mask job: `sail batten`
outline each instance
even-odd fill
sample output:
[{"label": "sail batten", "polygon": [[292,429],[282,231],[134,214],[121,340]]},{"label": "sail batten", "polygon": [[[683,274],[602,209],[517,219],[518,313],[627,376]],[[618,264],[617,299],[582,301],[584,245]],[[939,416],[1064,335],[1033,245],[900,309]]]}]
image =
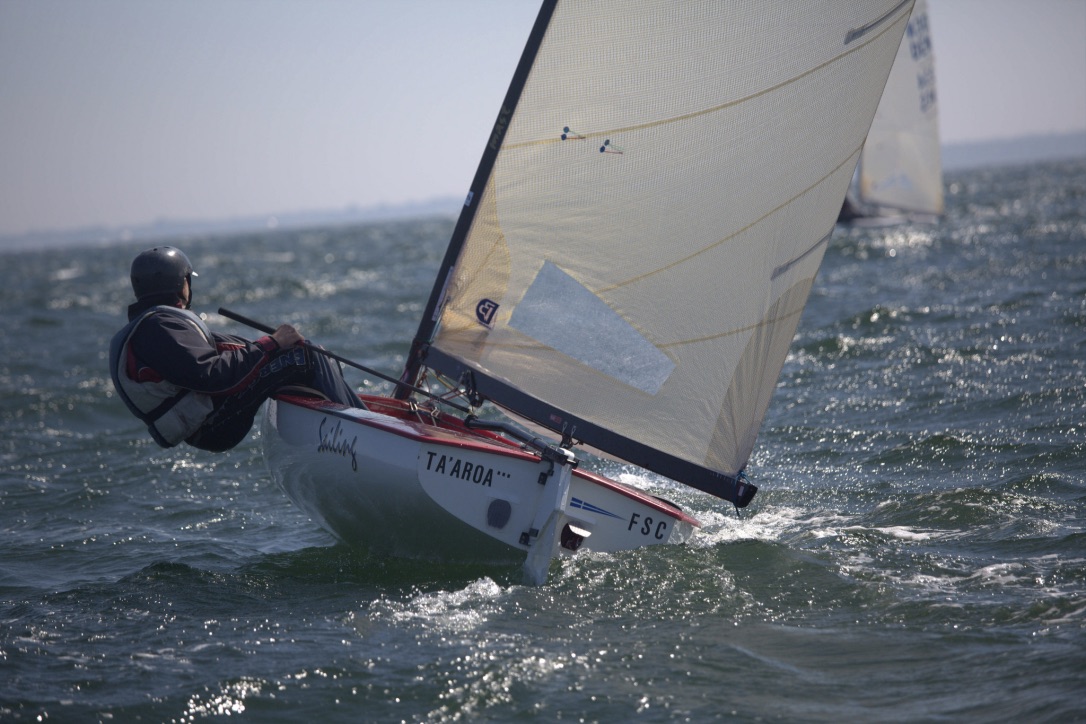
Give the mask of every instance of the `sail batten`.
[{"label": "sail batten", "polygon": [[[495,149],[453,237],[457,247],[435,330],[422,327],[416,341],[420,362],[538,425],[701,490],[744,504],[752,492],[740,480],[780,372],[908,18],[910,3],[897,0],[814,0],[783,11],[759,4],[700,2],[556,2]],[[869,25],[870,30],[846,47],[841,42],[850,30]]]},{"label": "sail batten", "polygon": [[849,45],[857,39],[866,35],[881,25],[886,22],[903,8],[910,4],[910,0],[902,0],[897,6],[879,18],[864,26],[849,31],[846,35],[844,44]]}]

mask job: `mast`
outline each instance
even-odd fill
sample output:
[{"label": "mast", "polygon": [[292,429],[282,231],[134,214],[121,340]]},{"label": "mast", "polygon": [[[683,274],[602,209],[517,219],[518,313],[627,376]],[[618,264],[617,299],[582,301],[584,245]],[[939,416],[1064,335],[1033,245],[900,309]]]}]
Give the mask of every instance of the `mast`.
[{"label": "mast", "polygon": [[393,396],[398,399],[407,399],[411,393],[410,385],[416,385],[427,351],[427,347],[437,326],[445,290],[463,247],[474,219],[478,201],[489,179],[511,118],[515,110],[559,0],[544,0],[529,36],[492,130],[451,238],[414,338],[400,380],[403,384],[397,386]]}]

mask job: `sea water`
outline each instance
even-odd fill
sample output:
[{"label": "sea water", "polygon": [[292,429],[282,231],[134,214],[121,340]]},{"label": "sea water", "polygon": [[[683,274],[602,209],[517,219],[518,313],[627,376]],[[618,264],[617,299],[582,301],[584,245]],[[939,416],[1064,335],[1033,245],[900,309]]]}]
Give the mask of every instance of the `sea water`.
[{"label": "sea water", "polygon": [[[124,323],[130,260],[148,242],[0,253],[3,355],[0,369],[0,720],[188,722],[222,714],[253,721],[704,721],[718,719],[808,721],[1072,721],[1086,718],[1086,160],[949,173],[946,217],[938,224],[835,231],[747,472],[761,492],[741,514],[720,501],[632,468],[595,462],[606,473],[674,499],[705,523],[691,544],[614,554],[583,554],[554,566],[547,586],[521,586],[519,567],[446,566],[373,557],[337,542],[295,508],[269,479],[255,435],[226,455],[157,447],[112,392],[106,361],[109,336]],[[251,333],[214,313],[221,305],[273,325],[287,321],[338,354],[392,374],[400,369],[454,221],[434,218],[356,226],[163,240],[184,248],[198,269],[194,304],[218,330]],[[348,381],[368,391],[387,391],[387,383],[348,368]]]}]

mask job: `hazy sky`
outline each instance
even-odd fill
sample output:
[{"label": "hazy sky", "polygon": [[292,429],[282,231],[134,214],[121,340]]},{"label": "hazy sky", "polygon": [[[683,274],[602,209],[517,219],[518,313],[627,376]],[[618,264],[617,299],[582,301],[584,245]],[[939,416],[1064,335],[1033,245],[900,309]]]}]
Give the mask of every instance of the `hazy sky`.
[{"label": "hazy sky", "polygon": [[[465,194],[539,4],[535,0],[0,0],[0,235],[98,225],[117,227],[161,220],[201,220],[414,201]],[[943,143],[1086,130],[1086,0],[929,0]]]}]

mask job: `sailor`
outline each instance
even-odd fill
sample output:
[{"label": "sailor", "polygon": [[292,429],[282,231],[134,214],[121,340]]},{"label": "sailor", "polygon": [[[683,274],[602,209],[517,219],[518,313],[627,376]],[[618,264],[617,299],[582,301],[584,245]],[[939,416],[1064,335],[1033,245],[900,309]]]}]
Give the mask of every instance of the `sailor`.
[{"label": "sailor", "polygon": [[233,448],[247,436],[260,405],[279,389],[293,384],[327,391],[339,401],[354,405],[357,399],[343,381],[340,369],[303,345],[303,336],[292,326],[283,324],[272,334],[253,341],[211,331],[199,316],[191,311],[193,267],[182,250],[161,245],[138,254],[131,265],[131,282],[137,301],[128,307],[128,324],[113,337],[110,350],[110,368],[115,389],[132,413],[147,424],[150,434],[161,447],[172,447],[183,441],[197,448],[218,452]]}]

